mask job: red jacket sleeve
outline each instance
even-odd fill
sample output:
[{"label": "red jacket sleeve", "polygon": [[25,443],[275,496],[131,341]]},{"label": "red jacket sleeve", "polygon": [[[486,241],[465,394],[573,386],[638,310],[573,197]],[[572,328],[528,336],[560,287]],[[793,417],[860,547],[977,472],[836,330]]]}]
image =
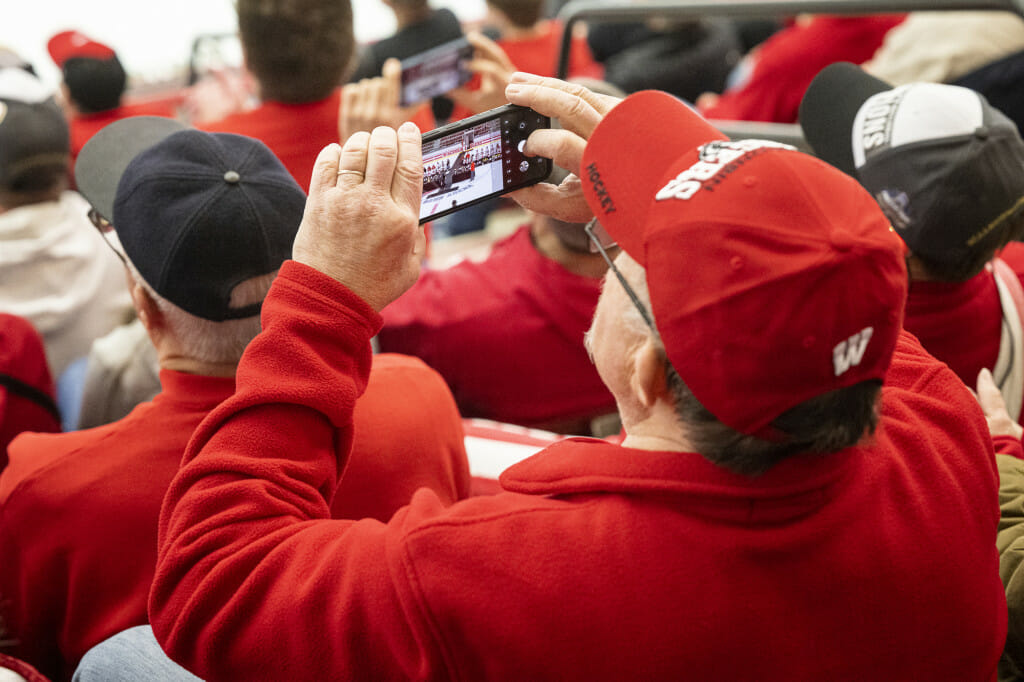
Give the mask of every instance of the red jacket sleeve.
[{"label": "red jacket sleeve", "polygon": [[[353,405],[365,387],[371,364],[370,338],[380,326],[380,317],[345,287],[303,265],[287,261],[263,305],[263,332],[250,344],[239,366],[236,394],[211,413],[195,433],[166,496],[160,517],[158,562],[149,605],[151,623],[158,640],[173,659],[206,680],[351,679],[353,669],[380,679],[396,679],[414,674],[403,667],[420,660],[387,572],[385,526],[374,520],[350,521],[330,520],[328,503],[351,445]],[[371,620],[393,624],[387,636],[362,637]],[[296,604],[316,604],[319,608],[295,608]],[[433,494],[425,491],[417,497],[430,499]]]}]

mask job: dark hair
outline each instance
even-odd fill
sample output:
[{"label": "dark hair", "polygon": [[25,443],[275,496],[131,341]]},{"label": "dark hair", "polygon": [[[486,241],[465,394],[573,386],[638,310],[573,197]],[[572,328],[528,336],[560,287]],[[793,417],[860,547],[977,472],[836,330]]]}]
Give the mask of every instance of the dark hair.
[{"label": "dark hair", "polygon": [[511,22],[518,27],[525,28],[531,27],[543,17],[544,0],[486,0],[487,4],[504,13]]},{"label": "dark hair", "polygon": [[240,36],[248,68],[259,81],[264,98],[287,103],[303,103],[325,99],[346,77],[355,49],[352,13],[350,0],[237,0],[237,8]]},{"label": "dark hair", "polygon": [[772,442],[736,431],[721,422],[699,402],[671,365],[666,363],[666,380],[675,400],[676,411],[687,430],[687,435],[695,450],[713,463],[743,475],[758,476],[785,458],[798,453],[827,454],[837,452],[857,444],[867,435],[872,435],[877,427],[881,381],[870,380],[819,395],[783,413],[771,423],[774,427],[788,436],[783,443]]},{"label": "dark hair", "polygon": [[96,113],[116,108],[120,105],[127,83],[126,73],[118,58],[116,56],[106,59],[99,59],[84,57],[73,57],[66,60],[62,67],[62,75],[70,98],[79,110],[84,113]]},{"label": "dark hair", "polygon": [[1024,233],[1024,202],[1014,208],[1009,215],[1005,217],[976,244],[969,251],[963,258],[953,262],[937,261],[913,251],[913,255],[921,263],[929,276],[936,280],[952,282],[966,281],[981,272],[987,263],[992,260],[996,253],[1011,241],[1020,240]]}]

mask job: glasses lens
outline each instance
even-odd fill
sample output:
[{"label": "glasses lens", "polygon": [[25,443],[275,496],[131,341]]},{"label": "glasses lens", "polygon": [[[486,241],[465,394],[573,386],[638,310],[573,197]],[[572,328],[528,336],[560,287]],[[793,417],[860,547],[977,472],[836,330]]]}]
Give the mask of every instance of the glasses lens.
[{"label": "glasses lens", "polygon": [[615,240],[611,238],[602,224],[595,217],[588,222],[584,230],[591,239],[590,250],[593,253],[597,253],[603,250],[608,250],[616,246]]},{"label": "glasses lens", "polygon": [[104,218],[94,209],[90,209],[88,213],[88,218],[100,233],[109,246],[122,261],[126,261],[124,254],[123,248],[111,223]]}]

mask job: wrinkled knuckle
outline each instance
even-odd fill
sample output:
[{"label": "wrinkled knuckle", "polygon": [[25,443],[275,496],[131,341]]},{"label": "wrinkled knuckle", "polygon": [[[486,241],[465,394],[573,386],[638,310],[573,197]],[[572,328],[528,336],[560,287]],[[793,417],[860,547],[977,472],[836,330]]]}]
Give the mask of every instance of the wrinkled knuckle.
[{"label": "wrinkled knuckle", "polygon": [[396,167],[396,174],[404,178],[415,180],[421,176],[421,166],[418,164],[410,160],[403,160],[398,163]]}]

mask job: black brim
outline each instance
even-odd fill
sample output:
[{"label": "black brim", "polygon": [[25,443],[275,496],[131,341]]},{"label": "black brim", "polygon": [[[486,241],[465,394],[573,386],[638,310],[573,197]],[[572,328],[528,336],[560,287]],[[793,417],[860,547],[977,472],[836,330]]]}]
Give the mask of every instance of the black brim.
[{"label": "black brim", "polygon": [[75,179],[78,190],[102,217],[112,222],[114,201],[120,179],[130,162],[140,153],[174,133],[187,128],[183,123],[169,118],[149,116],[139,116],[118,120],[108,125],[93,135],[83,147],[77,158],[74,170]]},{"label": "black brim", "polygon": [[799,109],[799,120],[805,139],[818,157],[853,177],[857,177],[854,160],[852,133],[854,121],[858,112],[865,101],[874,95],[892,89],[891,85],[864,72],[860,67],[848,62],[838,62],[828,66],[818,73],[806,90]]}]

